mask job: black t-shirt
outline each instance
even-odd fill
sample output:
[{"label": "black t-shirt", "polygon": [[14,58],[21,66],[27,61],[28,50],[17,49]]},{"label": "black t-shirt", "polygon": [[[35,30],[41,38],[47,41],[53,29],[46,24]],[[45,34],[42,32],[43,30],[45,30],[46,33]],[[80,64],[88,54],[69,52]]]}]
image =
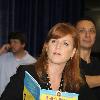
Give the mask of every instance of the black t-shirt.
[{"label": "black t-shirt", "polygon": [[[94,57],[91,58],[91,63],[88,63],[82,59],[81,59],[80,63],[80,67],[82,71],[84,74],[85,75],[89,75],[93,76],[96,75],[100,75],[100,63],[99,59],[98,59]],[[92,88],[93,93],[95,94],[98,100],[100,100],[100,86],[98,87]]]}]

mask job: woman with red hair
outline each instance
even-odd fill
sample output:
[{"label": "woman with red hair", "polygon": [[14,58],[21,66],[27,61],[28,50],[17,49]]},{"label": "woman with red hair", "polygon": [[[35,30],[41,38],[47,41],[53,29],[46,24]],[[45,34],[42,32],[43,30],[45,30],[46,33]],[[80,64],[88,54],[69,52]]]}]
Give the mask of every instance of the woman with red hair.
[{"label": "woman with red hair", "polygon": [[36,63],[34,65],[24,66],[19,67],[16,74],[12,77],[10,82],[2,95],[2,100],[12,100],[12,98],[16,98],[13,100],[22,100],[23,98],[24,83],[25,71],[28,71],[37,81],[40,85],[42,89],[52,90],[64,92],[78,93],[79,95],[79,100],[96,100],[94,96],[89,89],[87,85],[82,77],[80,73],[79,62],[79,38],[78,34],[76,30],[72,25],[65,23],[58,23],[51,28],[45,41],[42,52]]}]

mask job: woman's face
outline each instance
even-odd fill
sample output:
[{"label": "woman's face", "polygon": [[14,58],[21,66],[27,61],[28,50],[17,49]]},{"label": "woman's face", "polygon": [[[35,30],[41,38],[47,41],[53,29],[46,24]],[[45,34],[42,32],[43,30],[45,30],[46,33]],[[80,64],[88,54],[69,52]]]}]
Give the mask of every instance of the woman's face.
[{"label": "woman's face", "polygon": [[69,34],[61,38],[57,39],[52,39],[48,42],[46,50],[47,51],[48,59],[49,62],[57,64],[65,64],[70,58],[71,56],[72,58],[76,50],[73,46],[73,39],[71,35]]}]

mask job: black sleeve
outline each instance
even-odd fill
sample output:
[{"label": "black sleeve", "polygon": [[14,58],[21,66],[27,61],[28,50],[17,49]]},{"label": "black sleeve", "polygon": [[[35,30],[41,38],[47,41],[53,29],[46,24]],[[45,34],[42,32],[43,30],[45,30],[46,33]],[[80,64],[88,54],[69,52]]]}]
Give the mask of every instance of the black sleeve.
[{"label": "black sleeve", "polygon": [[93,94],[91,90],[88,86],[89,85],[85,85],[81,87],[79,94],[79,100],[97,100],[95,95]]},{"label": "black sleeve", "polygon": [[20,66],[17,71],[15,75],[14,75],[10,78],[10,82],[9,82],[1,96],[0,100],[24,100],[22,99],[23,95],[23,89],[24,85],[23,87],[24,83],[24,72],[25,72],[23,67],[21,66]]}]

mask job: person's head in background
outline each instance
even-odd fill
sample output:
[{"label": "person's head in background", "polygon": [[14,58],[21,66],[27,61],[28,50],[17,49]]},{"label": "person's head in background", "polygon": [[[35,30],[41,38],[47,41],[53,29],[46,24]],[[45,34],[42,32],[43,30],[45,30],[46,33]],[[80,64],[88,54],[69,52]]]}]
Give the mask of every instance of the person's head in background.
[{"label": "person's head in background", "polygon": [[78,31],[80,38],[80,57],[86,61],[88,63],[92,62],[91,61],[91,58],[90,57],[92,48],[95,42],[96,36],[96,25],[93,19],[92,19],[88,17],[87,18],[83,18],[77,21],[77,23],[75,25]]},{"label": "person's head in background", "polygon": [[75,25],[79,33],[80,37],[80,49],[92,51],[91,50],[95,42],[96,36],[96,25],[93,19],[92,19],[88,17],[87,18],[83,18],[77,21],[77,23]]},{"label": "person's head in background", "polygon": [[24,51],[26,44],[26,40],[24,34],[20,32],[11,32],[10,34],[9,32],[8,39],[8,43],[10,44],[10,48],[12,52],[16,54],[16,53],[20,53]]},{"label": "person's head in background", "polygon": [[42,53],[37,61],[36,66],[36,70],[38,74],[38,75],[41,79],[45,79],[42,77],[48,72],[48,68],[51,67],[52,69],[52,66],[49,66],[54,64],[56,67],[56,65],[60,66],[60,71],[63,71],[60,73],[63,73],[64,77],[63,75],[64,81],[64,85],[63,89],[66,90],[73,91],[77,91],[79,89],[80,85],[80,84],[82,81],[81,77],[80,77],[79,60],[79,39],[78,34],[75,28],[71,25],[67,23],[59,23],[55,25],[49,30],[48,35],[45,41],[42,51]]}]

